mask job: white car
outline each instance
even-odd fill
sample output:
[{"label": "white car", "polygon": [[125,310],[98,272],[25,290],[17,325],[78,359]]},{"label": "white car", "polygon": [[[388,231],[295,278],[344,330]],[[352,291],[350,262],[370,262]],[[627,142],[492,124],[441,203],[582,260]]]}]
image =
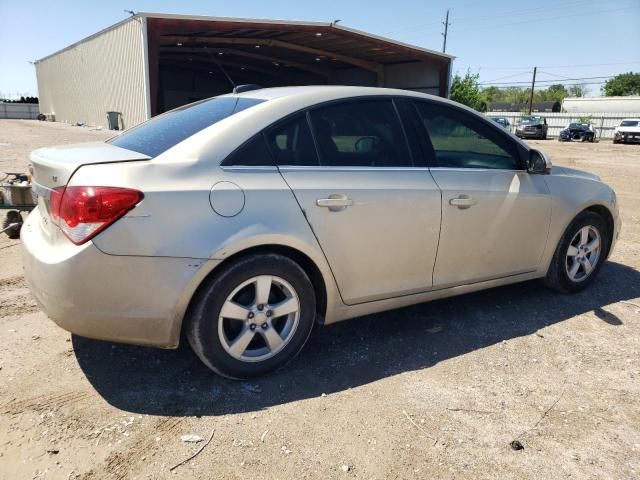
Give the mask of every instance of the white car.
[{"label": "white car", "polygon": [[615,130],[613,143],[640,143],[640,118],[631,118],[629,119],[623,119],[619,126]]}]

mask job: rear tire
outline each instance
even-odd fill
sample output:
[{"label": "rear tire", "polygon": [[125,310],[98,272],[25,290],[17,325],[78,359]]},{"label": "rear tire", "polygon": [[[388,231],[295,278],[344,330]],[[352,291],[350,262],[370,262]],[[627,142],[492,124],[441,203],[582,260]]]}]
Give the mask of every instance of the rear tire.
[{"label": "rear tire", "polygon": [[220,375],[234,379],[246,379],[268,374],[284,366],[298,354],[306,342],[312,330],[315,318],[316,304],[314,289],[304,270],[290,258],[276,254],[254,254],[238,260],[225,267],[202,286],[192,302],[186,318],[186,335],[193,350],[206,365]]},{"label": "rear tire", "polygon": [[610,233],[603,218],[595,212],[585,211],[576,216],[576,217],[567,228],[558,245],[546,276],[543,280],[544,284],[555,290],[567,293],[577,292],[583,290],[595,279],[607,256],[610,246]]}]

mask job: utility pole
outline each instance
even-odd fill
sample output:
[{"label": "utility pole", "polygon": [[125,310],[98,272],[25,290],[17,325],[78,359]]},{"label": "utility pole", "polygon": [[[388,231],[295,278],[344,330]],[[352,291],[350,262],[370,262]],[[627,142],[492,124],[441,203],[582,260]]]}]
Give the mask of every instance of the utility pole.
[{"label": "utility pole", "polygon": [[445,21],[443,22],[445,29],[443,34],[442,34],[444,38],[443,43],[443,53],[446,53],[446,47],[448,30],[448,26],[450,26],[449,19],[449,8],[448,10],[447,8]]},{"label": "utility pole", "polygon": [[530,94],[529,107],[528,111],[529,115],[531,114],[532,110],[532,106],[534,93],[535,83],[536,76],[537,66],[535,66],[533,71],[533,75],[531,89]]}]

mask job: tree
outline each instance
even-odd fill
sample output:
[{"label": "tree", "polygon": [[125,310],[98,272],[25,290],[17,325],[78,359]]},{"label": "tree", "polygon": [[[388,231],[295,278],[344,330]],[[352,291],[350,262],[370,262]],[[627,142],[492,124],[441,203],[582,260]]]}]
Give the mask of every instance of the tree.
[{"label": "tree", "polygon": [[607,81],[603,88],[604,96],[619,96],[640,95],[640,73],[629,72],[627,73],[619,74]]},{"label": "tree", "polygon": [[568,90],[568,94],[573,97],[581,97],[585,96],[587,92],[587,87],[583,84],[574,84],[576,85],[571,85]]},{"label": "tree", "polygon": [[453,100],[468,106],[478,111],[484,112],[487,108],[487,103],[484,99],[479,84],[479,74],[472,74],[470,70],[467,71],[463,78],[457,72],[455,75],[452,84],[450,98]]},{"label": "tree", "polygon": [[499,87],[495,86],[491,86],[484,88],[482,91],[482,95],[485,101],[488,103],[495,101],[498,101],[501,97],[501,93]]},{"label": "tree", "polygon": [[548,87],[546,91],[545,100],[550,101],[557,101],[561,102],[568,94],[567,90],[564,85],[560,84],[553,84]]}]

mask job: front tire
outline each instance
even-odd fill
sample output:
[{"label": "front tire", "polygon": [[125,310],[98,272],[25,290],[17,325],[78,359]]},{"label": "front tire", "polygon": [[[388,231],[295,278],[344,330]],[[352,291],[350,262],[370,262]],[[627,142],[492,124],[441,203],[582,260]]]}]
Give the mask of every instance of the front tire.
[{"label": "front tire", "polygon": [[608,229],[603,218],[595,212],[586,211],[581,213],[574,219],[566,230],[558,245],[546,276],[543,281],[548,287],[563,292],[577,292],[583,290],[594,280],[603,264],[609,251],[610,241]]},{"label": "front tire", "polygon": [[300,351],[308,339],[314,324],[316,305],[314,289],[304,270],[290,258],[276,254],[250,255],[230,264],[210,279],[201,287],[192,304],[187,315],[186,334],[194,352],[210,368],[220,375],[234,379],[247,379],[271,373],[291,361]]}]

